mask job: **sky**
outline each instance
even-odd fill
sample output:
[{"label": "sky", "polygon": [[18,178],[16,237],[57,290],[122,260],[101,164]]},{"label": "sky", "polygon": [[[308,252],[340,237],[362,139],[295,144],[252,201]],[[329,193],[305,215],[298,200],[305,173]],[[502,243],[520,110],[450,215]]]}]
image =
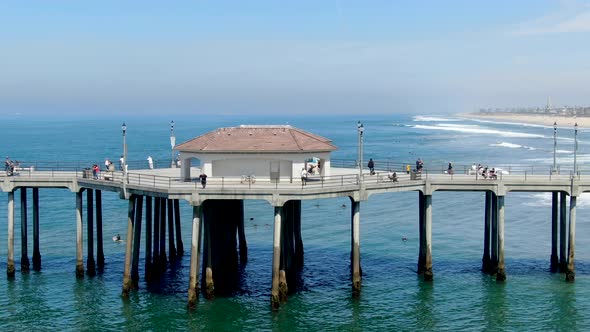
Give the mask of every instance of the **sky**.
[{"label": "sky", "polygon": [[122,1],[118,0],[86,1],[16,1],[0,0],[0,114],[77,114],[85,112],[104,114],[338,114],[453,113],[474,111],[483,107],[544,106],[549,95],[554,105],[590,105],[590,1],[510,0],[479,1],[465,0],[428,1],[396,0],[267,0]]}]

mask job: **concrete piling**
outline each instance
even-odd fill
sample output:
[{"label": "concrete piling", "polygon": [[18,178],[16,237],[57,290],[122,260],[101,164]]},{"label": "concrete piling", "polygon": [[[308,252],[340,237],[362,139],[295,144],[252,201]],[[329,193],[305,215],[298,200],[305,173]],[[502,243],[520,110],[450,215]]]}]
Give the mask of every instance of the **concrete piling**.
[{"label": "concrete piling", "polygon": [[33,263],[33,267],[34,271],[41,271],[41,258],[39,242],[39,188],[32,188],[33,198],[33,258],[32,256]]},{"label": "concrete piling", "polygon": [[136,196],[132,194],[129,199],[128,210],[127,232],[126,243],[126,247],[124,269],[123,283],[122,292],[122,296],[126,298],[129,294],[129,292],[132,288],[131,271],[132,248],[134,235],[133,228],[135,211],[135,206]]},{"label": "concrete piling", "polygon": [[102,195],[100,190],[95,190],[96,220],[96,237],[97,259],[97,268],[101,271],[104,269],[105,261],[103,246],[103,242],[102,211]]},{"label": "concrete piling", "polygon": [[491,234],[491,265],[490,274],[494,274],[498,271],[496,270],[498,263],[498,196],[494,193],[492,193],[492,207]]},{"label": "concrete piling", "polygon": [[174,207],[174,217],[176,233],[176,257],[181,257],[184,255],[184,251],[182,239],[181,226],[180,204],[178,199],[174,199],[173,201]]},{"label": "concrete piling", "polygon": [[294,208],[294,220],[293,229],[295,252],[295,263],[299,269],[302,267],[304,262],[304,250],[301,232],[301,200],[293,200]]},{"label": "concrete piling", "polygon": [[160,250],[159,252],[160,244],[160,202],[161,198],[155,196],[154,203],[153,226],[153,248],[152,269],[152,273],[159,272],[160,270]]},{"label": "concrete piling", "polygon": [[26,273],[30,272],[30,264],[28,256],[28,241],[27,218],[27,187],[20,187],[20,199],[21,221],[21,272]]},{"label": "concrete piling", "polygon": [[200,252],[200,248],[202,221],[202,213],[201,206],[199,205],[193,207],[193,221],[192,226],[191,249],[190,267],[189,276],[188,305],[189,308],[195,308],[198,298],[199,285],[198,276]]},{"label": "concrete piling", "polygon": [[146,209],[146,219],[145,217],[146,222],[145,235],[145,276],[146,280],[151,280],[152,276],[151,277],[152,269],[152,231],[153,223],[152,212],[153,214],[152,197],[147,195],[145,198],[146,206],[145,211]]},{"label": "concrete piling", "polygon": [[425,258],[423,271],[424,281],[432,281],[433,277],[432,266],[432,195],[424,195],[425,219]]},{"label": "concrete piling", "polygon": [[15,274],[14,251],[14,191],[8,192],[7,217],[8,228],[7,233],[8,246],[7,269],[7,278],[14,278]]},{"label": "concrete piling", "polygon": [[551,232],[551,245],[550,268],[550,272],[557,272],[559,263],[558,254],[558,227],[559,223],[558,216],[558,205],[559,192],[552,192],[552,204],[551,209],[552,213]]},{"label": "concrete piling", "polygon": [[274,211],[274,219],[273,242],[273,248],[272,271],[271,303],[272,307],[276,309],[280,306],[280,298],[279,289],[280,277],[279,275],[281,251],[281,226],[282,206],[275,206]]},{"label": "concrete piling", "polygon": [[497,245],[497,250],[498,252],[497,257],[498,259],[496,269],[496,281],[504,281],[506,278],[504,259],[504,196],[497,196],[497,238],[498,236]]},{"label": "concrete piling", "polygon": [[160,247],[159,264],[158,262],[159,270],[162,272],[166,270],[167,259],[166,250],[166,198],[160,198],[160,243],[159,242]]},{"label": "concrete piling", "polygon": [[355,201],[351,198],[351,236],[352,240],[351,247],[351,266],[352,292],[354,298],[360,296],[361,286],[361,279],[360,256],[360,202]]},{"label": "concrete piling", "polygon": [[560,211],[559,215],[560,221],[559,230],[560,234],[559,243],[560,241],[560,246],[559,253],[560,251],[559,264],[559,270],[561,273],[565,273],[567,269],[567,256],[566,252],[567,238],[567,203],[567,194],[564,192],[560,192],[560,201],[559,205]]},{"label": "concrete piling", "polygon": [[240,264],[246,264],[248,259],[248,251],[246,238],[245,234],[244,223],[244,203],[242,200],[239,205],[239,208],[237,212],[237,230],[239,241],[239,248]]},{"label": "concrete piling", "polygon": [[490,234],[491,220],[492,196],[492,192],[486,190],[485,195],[485,200],[484,223],[484,251],[482,261],[482,271],[487,274],[490,270]]},{"label": "concrete piling", "polygon": [[572,195],[570,198],[570,218],[569,222],[568,251],[568,256],[566,274],[566,281],[571,282],[575,281],[575,266],[574,262],[575,254],[575,240],[576,218],[576,213],[577,197]]},{"label": "concrete piling", "polygon": [[87,266],[86,273],[91,276],[95,275],[96,271],[95,266],[96,268],[94,257],[94,237],[93,233],[94,229],[93,218],[94,218],[93,203],[94,197],[93,193],[93,189],[86,189],[87,203],[86,207],[87,211]]},{"label": "concrete piling", "polygon": [[[207,259],[203,266],[204,274],[204,281],[205,287],[204,292],[205,298],[210,299],[214,298],[214,290],[215,292],[214,284],[212,264],[212,256],[211,233],[211,227],[212,219],[210,213],[204,214],[203,212],[205,231],[204,244],[204,260]],[[205,202],[205,205],[203,206],[204,212],[208,212],[208,206],[212,202]]]},{"label": "concrete piling", "polygon": [[140,252],[141,230],[143,207],[143,195],[137,195],[135,205],[135,214],[133,226],[134,227],[133,248],[132,256],[131,279],[133,288],[137,288],[139,279],[139,260]]},{"label": "concrete piling", "polygon": [[169,261],[173,262],[176,258],[176,252],[174,236],[175,231],[174,230],[174,213],[173,200],[171,199],[167,199],[168,219],[167,223],[168,225],[168,235],[169,257]]},{"label": "concrete piling", "polygon": [[84,276],[83,251],[83,232],[82,209],[82,191],[78,191],[80,192],[76,192],[76,224],[77,228],[76,235],[76,275],[79,279]]},{"label": "concrete piling", "polygon": [[425,227],[425,213],[424,196],[423,192],[419,191],[418,194],[419,194],[418,207],[419,221],[418,225],[419,231],[419,253],[417,271],[419,275],[423,274],[424,270],[423,271],[424,265],[426,252]]}]

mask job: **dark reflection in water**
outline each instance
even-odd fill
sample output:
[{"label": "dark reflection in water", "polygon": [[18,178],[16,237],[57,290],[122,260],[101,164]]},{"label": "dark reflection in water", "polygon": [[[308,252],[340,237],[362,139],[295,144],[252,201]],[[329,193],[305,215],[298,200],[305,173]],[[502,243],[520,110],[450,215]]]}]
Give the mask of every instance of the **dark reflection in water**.
[{"label": "dark reflection in water", "polygon": [[506,282],[497,282],[491,277],[487,275],[482,275],[484,293],[482,297],[482,305],[485,325],[487,330],[505,330],[508,321],[507,314],[507,307],[505,290],[506,286]]},{"label": "dark reflection in water", "polygon": [[422,280],[418,280],[417,289],[415,296],[415,300],[413,304],[413,309],[409,313],[415,322],[416,330],[433,330],[436,326],[436,316],[434,310],[434,300],[433,296],[434,286],[434,282],[426,282]]}]

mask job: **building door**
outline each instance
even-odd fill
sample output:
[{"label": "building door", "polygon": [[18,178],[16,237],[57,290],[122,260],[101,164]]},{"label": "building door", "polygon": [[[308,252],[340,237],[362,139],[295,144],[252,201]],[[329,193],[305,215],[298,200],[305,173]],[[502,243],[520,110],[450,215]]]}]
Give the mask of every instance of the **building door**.
[{"label": "building door", "polygon": [[276,160],[272,160],[270,163],[270,178],[271,182],[279,182],[280,180],[280,161]]}]

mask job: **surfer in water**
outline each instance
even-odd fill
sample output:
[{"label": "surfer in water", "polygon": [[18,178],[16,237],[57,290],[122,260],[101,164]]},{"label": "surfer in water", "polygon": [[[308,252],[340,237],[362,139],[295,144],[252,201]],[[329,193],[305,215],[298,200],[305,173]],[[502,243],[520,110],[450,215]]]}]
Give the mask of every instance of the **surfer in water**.
[{"label": "surfer in water", "polygon": [[115,234],[117,235],[113,236],[113,241],[116,242],[122,242],[120,235],[121,234]]}]

